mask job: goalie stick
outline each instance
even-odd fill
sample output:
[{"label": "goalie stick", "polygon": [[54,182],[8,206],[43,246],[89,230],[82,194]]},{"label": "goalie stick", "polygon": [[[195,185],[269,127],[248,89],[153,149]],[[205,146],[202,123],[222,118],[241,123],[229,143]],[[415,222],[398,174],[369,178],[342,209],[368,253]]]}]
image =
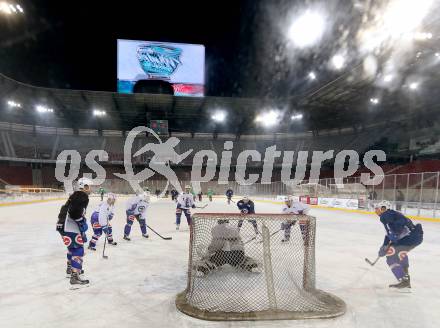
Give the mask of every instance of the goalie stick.
[{"label": "goalie stick", "polygon": [[153,229],[149,226],[147,224],[148,229],[150,229],[152,231],[161,238],[165,240],[172,240],[172,237],[165,237],[160,234]]}]

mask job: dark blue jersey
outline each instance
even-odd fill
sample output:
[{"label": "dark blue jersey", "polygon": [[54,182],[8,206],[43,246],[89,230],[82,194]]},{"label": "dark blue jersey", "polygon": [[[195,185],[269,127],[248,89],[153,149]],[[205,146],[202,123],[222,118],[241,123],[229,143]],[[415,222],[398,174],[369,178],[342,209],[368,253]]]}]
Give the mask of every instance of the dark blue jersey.
[{"label": "dark blue jersey", "polygon": [[384,241],[384,245],[388,244],[390,240],[394,242],[399,240],[409,235],[413,231],[415,227],[411,220],[406,217],[402,214],[393,210],[389,209],[380,215],[380,222],[384,225],[386,232],[385,240]]},{"label": "dark blue jersey", "polygon": [[242,200],[240,200],[237,204],[238,209],[243,213],[250,214],[255,214],[254,203],[250,200],[246,203]]},{"label": "dark blue jersey", "polygon": [[226,196],[228,197],[232,197],[233,195],[233,190],[232,189],[228,189],[226,192]]}]

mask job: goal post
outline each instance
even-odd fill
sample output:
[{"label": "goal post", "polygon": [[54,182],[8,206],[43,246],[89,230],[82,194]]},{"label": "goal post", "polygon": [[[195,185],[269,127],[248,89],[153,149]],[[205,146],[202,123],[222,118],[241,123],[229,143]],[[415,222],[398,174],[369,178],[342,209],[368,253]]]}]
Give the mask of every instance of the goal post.
[{"label": "goal post", "polygon": [[[176,296],[176,306],[181,312],[197,318],[209,320],[258,320],[331,318],[344,314],[346,307],[344,301],[335,296],[315,288],[315,243],[316,221],[314,217],[306,215],[278,214],[250,214],[244,215],[233,213],[194,213],[190,230],[190,239],[186,289]],[[286,231],[290,232],[290,240],[284,241]]]}]

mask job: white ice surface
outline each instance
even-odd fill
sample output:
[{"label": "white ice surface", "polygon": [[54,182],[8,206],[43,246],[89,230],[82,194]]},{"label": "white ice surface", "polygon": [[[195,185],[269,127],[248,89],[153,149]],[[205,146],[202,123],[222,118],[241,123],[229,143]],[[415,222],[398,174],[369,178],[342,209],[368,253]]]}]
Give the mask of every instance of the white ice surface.
[{"label": "white ice surface", "polygon": [[[383,227],[375,216],[316,209],[312,209],[311,214],[317,217],[317,284],[320,289],[331,292],[345,300],[348,308],[344,316],[334,319],[301,321],[249,322],[211,322],[194,319],[177,311],[174,304],[175,294],[185,289],[189,234],[186,223],[182,223],[182,231],[175,232],[175,204],[168,200],[161,200],[153,203],[148,213],[148,224],[164,235],[173,237],[173,241],[163,241],[150,232],[151,240],[142,239],[137,222],[132,228],[132,242],[122,241],[122,233],[125,222],[124,202],[123,198],[116,204],[116,215],[113,221],[115,239],[119,245],[108,248],[109,260],[101,258],[103,239],[99,241],[97,253],[88,252],[84,260],[85,277],[91,280],[91,287],[74,291],[69,290],[69,283],[65,276],[65,248],[59,236],[54,230],[56,219],[61,202],[0,207],[0,327],[94,327],[180,327],[372,327],[377,328],[440,327],[440,258],[439,253],[440,223],[424,222],[425,242],[410,253],[410,270],[413,287],[411,295],[389,291],[387,287],[394,279],[383,259],[373,268],[364,263],[365,256],[374,259],[383,238]],[[228,206],[224,200],[216,200],[205,209],[197,211],[214,212],[235,212],[234,204]],[[257,212],[278,212],[280,206],[256,202]],[[98,202],[94,198],[89,206],[91,211]]]}]

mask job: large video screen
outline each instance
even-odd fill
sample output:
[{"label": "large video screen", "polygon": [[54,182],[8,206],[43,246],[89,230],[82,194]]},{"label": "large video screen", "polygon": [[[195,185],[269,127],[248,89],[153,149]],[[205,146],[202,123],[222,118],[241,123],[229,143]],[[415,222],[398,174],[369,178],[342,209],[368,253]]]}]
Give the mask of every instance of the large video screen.
[{"label": "large video screen", "polygon": [[205,47],[202,45],[171,43],[129,40],[118,39],[117,44],[117,90],[121,93],[133,93],[133,89],[136,83],[141,80],[162,80],[171,83],[174,90],[174,94],[180,96],[191,96],[200,97],[204,95],[205,75]]}]

